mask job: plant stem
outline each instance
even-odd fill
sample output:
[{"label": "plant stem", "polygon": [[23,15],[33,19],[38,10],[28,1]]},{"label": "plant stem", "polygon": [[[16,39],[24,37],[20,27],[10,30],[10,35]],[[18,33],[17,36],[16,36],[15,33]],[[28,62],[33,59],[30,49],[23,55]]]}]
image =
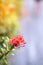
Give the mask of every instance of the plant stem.
[{"label": "plant stem", "polygon": [[8,51],[0,57],[0,61],[2,59],[5,54],[5,57],[14,47],[13,45],[10,50],[10,51]]}]

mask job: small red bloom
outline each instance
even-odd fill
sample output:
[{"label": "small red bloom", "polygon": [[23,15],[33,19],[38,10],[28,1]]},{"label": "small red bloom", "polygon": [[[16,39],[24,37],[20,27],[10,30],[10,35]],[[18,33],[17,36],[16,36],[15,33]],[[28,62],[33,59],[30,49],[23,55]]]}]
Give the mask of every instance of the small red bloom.
[{"label": "small red bloom", "polygon": [[16,36],[11,37],[11,39],[9,43],[17,47],[22,45],[23,47],[25,43],[26,43],[23,36],[22,35],[18,35]]}]

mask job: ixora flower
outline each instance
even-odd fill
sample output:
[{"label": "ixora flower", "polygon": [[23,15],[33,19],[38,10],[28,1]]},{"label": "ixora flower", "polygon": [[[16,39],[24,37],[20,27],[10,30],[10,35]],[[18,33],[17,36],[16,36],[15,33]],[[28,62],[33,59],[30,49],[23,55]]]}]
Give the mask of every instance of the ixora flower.
[{"label": "ixora flower", "polygon": [[10,44],[16,46],[17,47],[24,46],[26,43],[23,36],[22,35],[19,35],[11,37],[10,41],[9,42]]},{"label": "ixora flower", "polygon": [[19,26],[20,24],[18,20],[19,18],[20,13],[21,3],[20,4],[21,0],[0,0],[0,31],[1,29],[0,34],[1,36],[5,35],[3,36],[9,36],[9,37],[13,35],[17,34],[17,33],[19,30]]}]

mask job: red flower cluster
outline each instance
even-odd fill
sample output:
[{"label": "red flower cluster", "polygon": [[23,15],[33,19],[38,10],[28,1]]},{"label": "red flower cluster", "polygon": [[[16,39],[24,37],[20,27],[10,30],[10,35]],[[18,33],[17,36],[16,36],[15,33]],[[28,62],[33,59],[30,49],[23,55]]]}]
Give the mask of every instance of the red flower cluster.
[{"label": "red flower cluster", "polygon": [[26,45],[26,43],[23,36],[22,35],[19,35],[11,37],[10,44],[11,44],[17,47],[22,46],[24,46],[25,43]]}]

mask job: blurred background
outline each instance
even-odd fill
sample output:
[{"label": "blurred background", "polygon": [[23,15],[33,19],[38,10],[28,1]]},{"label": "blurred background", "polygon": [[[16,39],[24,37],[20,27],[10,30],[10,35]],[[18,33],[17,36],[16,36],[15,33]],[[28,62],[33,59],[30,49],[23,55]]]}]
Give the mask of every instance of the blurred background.
[{"label": "blurred background", "polygon": [[23,4],[23,8],[21,10],[21,15],[19,20],[21,24],[21,26],[20,33],[24,35],[26,42],[26,46],[19,49],[14,52],[16,52],[14,56],[12,56],[10,60],[11,64],[12,65],[43,65],[43,0],[22,0]]}]

